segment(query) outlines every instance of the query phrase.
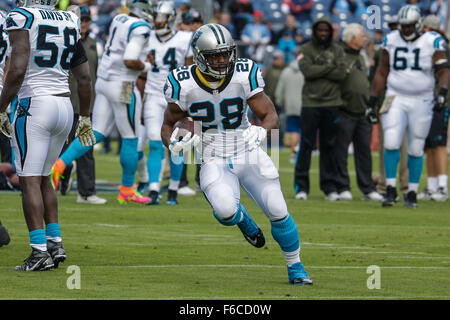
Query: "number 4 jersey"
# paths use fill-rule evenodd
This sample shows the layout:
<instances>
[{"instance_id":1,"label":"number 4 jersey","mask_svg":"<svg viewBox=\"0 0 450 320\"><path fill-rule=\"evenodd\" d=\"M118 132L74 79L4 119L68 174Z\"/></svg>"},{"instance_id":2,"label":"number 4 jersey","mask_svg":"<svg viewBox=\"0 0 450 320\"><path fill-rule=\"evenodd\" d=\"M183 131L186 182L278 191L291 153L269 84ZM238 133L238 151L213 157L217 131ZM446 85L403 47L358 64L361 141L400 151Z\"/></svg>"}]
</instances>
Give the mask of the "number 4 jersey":
<instances>
[{"instance_id":1,"label":"number 4 jersey","mask_svg":"<svg viewBox=\"0 0 450 320\"><path fill-rule=\"evenodd\" d=\"M202 152L203 160L216 157L225 158L232 157L241 154L245 151L245 145L242 136L242 131L250 126L247 114L248 107L247 100L256 94L263 91L264 83L262 74L256 63L247 59L237 59L233 73L225 77L218 84L217 88L212 88L210 83L206 82L196 65L181 67L171 72L168 77L164 89L166 100L170 103L175 103L195 121L201 121L203 134L202 141Z\"/></svg>"},{"instance_id":2,"label":"number 4 jersey","mask_svg":"<svg viewBox=\"0 0 450 320\"><path fill-rule=\"evenodd\" d=\"M386 50L389 54L390 70L387 81L387 96L396 95L418 96L421 95L432 95L435 83L433 64L432 58L435 52L441 50L445 50L446 43L443 37L439 33L433 32L427 32L423 34L414 41L405 41L401 36L399 31L395 30L387 35L384 40L382 48Z\"/></svg>"},{"instance_id":3,"label":"number 4 jersey","mask_svg":"<svg viewBox=\"0 0 450 320\"><path fill-rule=\"evenodd\" d=\"M78 17L74 13L67 11L57 11L34 8L16 8L9 13L6 22L6 30L10 31L23 29L28 30L30 47L30 52L28 66L22 86L19 92L19 98L47 95L53 95L70 92L68 82L69 70L71 66L71 61L76 49L77 42L80 38L79 21Z\"/></svg>"}]
</instances>

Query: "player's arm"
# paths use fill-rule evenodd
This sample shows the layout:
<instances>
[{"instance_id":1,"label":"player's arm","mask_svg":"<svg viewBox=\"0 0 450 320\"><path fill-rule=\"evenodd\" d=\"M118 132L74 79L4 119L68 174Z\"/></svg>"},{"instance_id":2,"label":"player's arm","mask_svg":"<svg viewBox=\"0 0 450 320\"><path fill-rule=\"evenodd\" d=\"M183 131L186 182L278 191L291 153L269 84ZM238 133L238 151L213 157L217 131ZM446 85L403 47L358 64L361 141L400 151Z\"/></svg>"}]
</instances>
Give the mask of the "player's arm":
<instances>
[{"instance_id":1,"label":"player's arm","mask_svg":"<svg viewBox=\"0 0 450 320\"><path fill-rule=\"evenodd\" d=\"M309 55L304 53L300 53L299 67L305 78L305 80L312 80L322 78L330 72L334 67L334 65L330 63L320 64L314 63L313 59Z\"/></svg>"},{"instance_id":2,"label":"player's arm","mask_svg":"<svg viewBox=\"0 0 450 320\"><path fill-rule=\"evenodd\" d=\"M146 72L151 66L149 62L147 61L144 62L139 59L139 57L145 46L147 42L147 37L141 35L132 37L128 43L123 57L123 61L126 67L133 70Z\"/></svg>"},{"instance_id":3,"label":"player's arm","mask_svg":"<svg viewBox=\"0 0 450 320\"><path fill-rule=\"evenodd\" d=\"M176 122L188 116L187 112L183 111L177 104L173 103L169 103L165 111L163 123L161 129L161 137L163 142L166 147L169 147L171 140L171 136L173 131L173 127Z\"/></svg>"},{"instance_id":4,"label":"player's arm","mask_svg":"<svg viewBox=\"0 0 450 320\"><path fill-rule=\"evenodd\" d=\"M268 135L272 129L279 129L279 119L277 114L273 103L269 97L262 91L252 96L252 97L246 101L253 112L261 122L261 126L265 129Z\"/></svg>"},{"instance_id":5,"label":"player's arm","mask_svg":"<svg viewBox=\"0 0 450 320\"><path fill-rule=\"evenodd\" d=\"M382 50L380 61L378 68L375 74L373 82L370 93L371 97L378 97L379 94L385 89L390 67L389 62L389 54L386 50Z\"/></svg>"},{"instance_id":6,"label":"player's arm","mask_svg":"<svg viewBox=\"0 0 450 320\"><path fill-rule=\"evenodd\" d=\"M145 85L146 85L147 77L147 72L142 72L139 76L136 81L136 86L138 89L141 95L141 97L144 97Z\"/></svg>"},{"instance_id":7,"label":"player's arm","mask_svg":"<svg viewBox=\"0 0 450 320\"><path fill-rule=\"evenodd\" d=\"M445 108L446 98L448 90L449 78L450 72L449 74L450 63L447 56L445 51L439 50L434 53L433 58L433 67L438 77L439 85L439 89L438 94L435 99L435 105L433 110L439 111Z\"/></svg>"},{"instance_id":8,"label":"player's arm","mask_svg":"<svg viewBox=\"0 0 450 320\"><path fill-rule=\"evenodd\" d=\"M27 68L30 53L29 36L28 30L23 29L9 30L9 40L12 48L9 69L6 75L2 92L0 96L0 112L4 112L10 103L17 94L23 82Z\"/></svg>"}]
</instances>

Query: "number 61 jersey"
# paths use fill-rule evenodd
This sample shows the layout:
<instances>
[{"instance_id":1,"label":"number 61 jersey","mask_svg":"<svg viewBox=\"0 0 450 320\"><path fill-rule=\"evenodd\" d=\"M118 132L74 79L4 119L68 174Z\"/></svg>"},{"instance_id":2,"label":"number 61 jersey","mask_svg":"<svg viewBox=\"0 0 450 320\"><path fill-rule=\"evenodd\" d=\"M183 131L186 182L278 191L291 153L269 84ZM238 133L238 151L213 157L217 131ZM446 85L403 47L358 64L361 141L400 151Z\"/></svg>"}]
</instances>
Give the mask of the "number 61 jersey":
<instances>
[{"instance_id":1,"label":"number 61 jersey","mask_svg":"<svg viewBox=\"0 0 450 320\"><path fill-rule=\"evenodd\" d=\"M19 92L19 98L47 95L53 95L70 92L68 81L69 72L72 58L76 50L78 40L80 39L79 20L75 13L67 11L58 11L26 7L28 8L16 8L9 13L6 22L6 31L21 30L28 30L30 47L30 52L28 66L22 86Z\"/></svg>"},{"instance_id":2,"label":"number 61 jersey","mask_svg":"<svg viewBox=\"0 0 450 320\"><path fill-rule=\"evenodd\" d=\"M237 59L233 73L228 75L219 82L216 88L212 88L210 83L206 82L196 65L186 66L175 69L168 76L164 89L166 100L170 103L175 103L195 121L201 121L202 131L202 152L203 160L210 158L224 158L233 157L247 151L241 132L250 126L247 114L248 107L247 100L254 95L262 91L264 87L264 82L262 74L256 63L248 59Z\"/></svg>"},{"instance_id":3,"label":"number 61 jersey","mask_svg":"<svg viewBox=\"0 0 450 320\"><path fill-rule=\"evenodd\" d=\"M389 54L389 59L390 69L387 81L387 96L396 95L418 96L421 95L433 95L433 91L435 83L433 64L432 58L436 51L445 50L446 43L443 37L439 33L433 32L428 32L424 33L414 41L406 41L402 38L399 30L395 30L387 35L384 40L382 48L386 50Z\"/></svg>"}]
</instances>

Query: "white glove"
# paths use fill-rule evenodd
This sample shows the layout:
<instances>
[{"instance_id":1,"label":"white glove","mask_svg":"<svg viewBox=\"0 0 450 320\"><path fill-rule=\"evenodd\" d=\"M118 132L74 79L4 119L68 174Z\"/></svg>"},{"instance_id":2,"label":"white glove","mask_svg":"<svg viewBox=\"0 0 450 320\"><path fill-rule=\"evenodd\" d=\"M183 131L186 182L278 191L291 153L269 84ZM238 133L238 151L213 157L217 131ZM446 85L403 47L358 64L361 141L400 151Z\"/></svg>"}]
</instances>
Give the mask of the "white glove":
<instances>
[{"instance_id":1,"label":"white glove","mask_svg":"<svg viewBox=\"0 0 450 320\"><path fill-rule=\"evenodd\" d=\"M93 131L91 122L90 117L86 116L80 116L77 129L76 132L76 137L77 135L82 146L90 146L95 144L96 143L96 139Z\"/></svg>"},{"instance_id":2,"label":"white glove","mask_svg":"<svg viewBox=\"0 0 450 320\"><path fill-rule=\"evenodd\" d=\"M251 151L256 148L263 142L267 135L267 130L261 126L251 125L250 127L244 130L243 135L244 140L249 146L249 151Z\"/></svg>"},{"instance_id":3,"label":"white glove","mask_svg":"<svg viewBox=\"0 0 450 320\"><path fill-rule=\"evenodd\" d=\"M171 136L170 141L169 149L172 153L176 154L180 154L182 152L188 152L192 147L196 147L199 143L200 142L200 138L199 136L195 134L191 137L191 132L187 133L180 142L177 136L179 129L180 128L175 128Z\"/></svg>"},{"instance_id":4,"label":"white glove","mask_svg":"<svg viewBox=\"0 0 450 320\"><path fill-rule=\"evenodd\" d=\"M13 130L9 120L9 118L6 112L0 112L0 132L4 134L7 138L11 139Z\"/></svg>"}]
</instances>

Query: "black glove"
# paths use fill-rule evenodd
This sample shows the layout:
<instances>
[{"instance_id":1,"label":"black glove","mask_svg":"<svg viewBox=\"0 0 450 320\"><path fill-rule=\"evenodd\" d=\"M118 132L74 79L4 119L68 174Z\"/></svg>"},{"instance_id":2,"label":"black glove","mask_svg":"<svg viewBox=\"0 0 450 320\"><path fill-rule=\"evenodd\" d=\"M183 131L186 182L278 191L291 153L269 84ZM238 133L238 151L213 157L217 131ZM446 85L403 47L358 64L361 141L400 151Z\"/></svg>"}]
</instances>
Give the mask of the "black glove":
<instances>
[{"instance_id":1,"label":"black glove","mask_svg":"<svg viewBox=\"0 0 450 320\"><path fill-rule=\"evenodd\" d=\"M448 90L447 88L443 87L441 87L437 96L435 97L434 102L434 106L433 111L436 112L442 111L445 108L446 98Z\"/></svg>"},{"instance_id":2,"label":"black glove","mask_svg":"<svg viewBox=\"0 0 450 320\"><path fill-rule=\"evenodd\" d=\"M376 124L378 121L378 116L377 118L378 113L376 109L377 96L370 96L368 104L368 107L366 111L366 119L372 124Z\"/></svg>"}]
</instances>

